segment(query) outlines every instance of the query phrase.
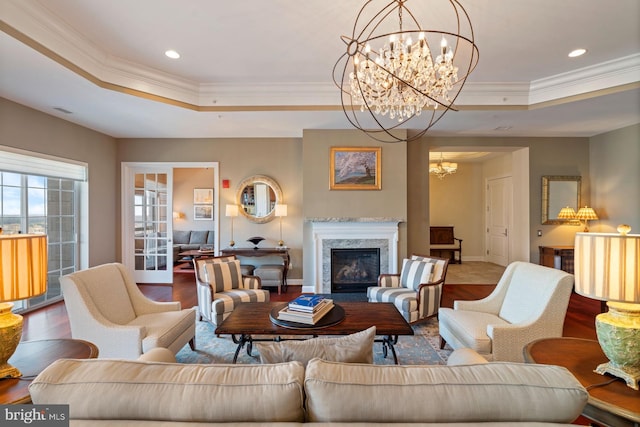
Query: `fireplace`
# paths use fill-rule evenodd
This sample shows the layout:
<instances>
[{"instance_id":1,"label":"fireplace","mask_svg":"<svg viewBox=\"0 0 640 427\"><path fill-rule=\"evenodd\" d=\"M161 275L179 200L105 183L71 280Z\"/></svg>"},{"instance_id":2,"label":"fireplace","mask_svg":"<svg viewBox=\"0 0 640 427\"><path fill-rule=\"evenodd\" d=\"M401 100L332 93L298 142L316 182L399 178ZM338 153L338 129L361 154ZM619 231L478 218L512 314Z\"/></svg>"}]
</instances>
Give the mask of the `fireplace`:
<instances>
[{"instance_id":1,"label":"fireplace","mask_svg":"<svg viewBox=\"0 0 640 427\"><path fill-rule=\"evenodd\" d=\"M313 242L311 259L312 263L311 268L313 275L313 286L303 290L307 292L328 294L333 292L331 282L331 269L332 249L366 249L373 248L378 250L379 270L380 274L397 272L398 256L398 225L401 220L389 218L310 218L306 220L311 224L311 238Z\"/></svg>"},{"instance_id":2,"label":"fireplace","mask_svg":"<svg viewBox=\"0 0 640 427\"><path fill-rule=\"evenodd\" d=\"M372 286L376 286L378 277L380 273L380 248L351 248L339 249L333 248L331 252L331 292L366 292L367 287Z\"/></svg>"}]
</instances>

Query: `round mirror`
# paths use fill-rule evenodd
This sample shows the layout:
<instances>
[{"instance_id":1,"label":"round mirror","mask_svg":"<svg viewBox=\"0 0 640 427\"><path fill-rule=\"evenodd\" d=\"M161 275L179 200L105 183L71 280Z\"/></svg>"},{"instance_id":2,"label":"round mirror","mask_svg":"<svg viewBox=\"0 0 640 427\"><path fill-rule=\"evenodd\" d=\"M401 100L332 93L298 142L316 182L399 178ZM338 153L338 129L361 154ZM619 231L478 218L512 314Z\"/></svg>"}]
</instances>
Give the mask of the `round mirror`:
<instances>
[{"instance_id":1,"label":"round mirror","mask_svg":"<svg viewBox=\"0 0 640 427\"><path fill-rule=\"evenodd\" d=\"M260 175L255 175L244 180L239 184L236 199L237 203L240 207L239 211L244 216L250 220L257 223L265 223L270 221L274 218L275 208L275 204L283 202L282 192L278 184L272 179L268 177Z\"/></svg>"}]
</instances>

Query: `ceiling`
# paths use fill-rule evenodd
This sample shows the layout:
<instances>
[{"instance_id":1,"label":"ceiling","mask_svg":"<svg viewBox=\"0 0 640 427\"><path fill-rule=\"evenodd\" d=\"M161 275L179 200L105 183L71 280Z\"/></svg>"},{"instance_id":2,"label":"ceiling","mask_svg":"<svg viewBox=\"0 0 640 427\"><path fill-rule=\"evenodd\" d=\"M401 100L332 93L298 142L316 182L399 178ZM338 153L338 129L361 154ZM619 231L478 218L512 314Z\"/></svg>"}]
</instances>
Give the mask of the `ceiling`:
<instances>
[{"instance_id":1,"label":"ceiling","mask_svg":"<svg viewBox=\"0 0 640 427\"><path fill-rule=\"evenodd\" d=\"M230 2L203 0L0 0L0 96L117 138L301 137L304 129L351 129L340 107L340 94L332 79L332 67L346 48L339 36L350 34L363 0L249 0ZM468 79L456 104L459 111L447 113L427 134L432 136L589 137L640 122L640 3L636 0L460 0L470 16L480 54L478 66ZM446 16L447 0L409 1L405 3L419 18L428 12L431 20ZM588 50L584 56L571 59L566 54L579 46ZM172 48L182 54L179 60L168 59L163 52Z\"/></svg>"}]
</instances>

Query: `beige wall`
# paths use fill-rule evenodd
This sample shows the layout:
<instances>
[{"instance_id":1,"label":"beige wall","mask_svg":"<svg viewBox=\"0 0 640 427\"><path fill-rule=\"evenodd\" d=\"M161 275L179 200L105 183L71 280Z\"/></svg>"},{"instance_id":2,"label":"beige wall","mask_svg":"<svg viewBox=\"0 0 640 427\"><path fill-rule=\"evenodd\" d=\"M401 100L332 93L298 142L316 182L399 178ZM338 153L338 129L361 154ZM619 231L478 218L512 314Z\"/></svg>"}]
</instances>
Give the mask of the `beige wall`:
<instances>
[{"instance_id":1,"label":"beige wall","mask_svg":"<svg viewBox=\"0 0 640 427\"><path fill-rule=\"evenodd\" d=\"M430 204L430 217L431 225L438 226L455 226L455 237L463 239L462 252L466 260L484 260L484 204L483 163L459 163L457 172L442 179L431 176L429 180Z\"/></svg>"},{"instance_id":2,"label":"beige wall","mask_svg":"<svg viewBox=\"0 0 640 427\"><path fill-rule=\"evenodd\" d=\"M214 173L213 169L203 168L175 168L173 171L173 212L183 213L184 217L173 219L173 224L174 230L214 230L214 220L194 220L193 190L196 188L214 188ZM223 216L225 211L222 211Z\"/></svg>"},{"instance_id":3,"label":"beige wall","mask_svg":"<svg viewBox=\"0 0 640 427\"><path fill-rule=\"evenodd\" d=\"M120 170L116 166L116 141L111 137L0 98L0 145L8 146L87 163L89 172L89 194L88 267L117 260L116 242L114 238L117 228L119 192L116 187L116 177Z\"/></svg>"},{"instance_id":4,"label":"beige wall","mask_svg":"<svg viewBox=\"0 0 640 427\"><path fill-rule=\"evenodd\" d=\"M286 245L291 248L292 268L289 276L294 283L302 279L302 209L303 205L302 190L302 145L299 139L286 138L260 139L118 139L118 162L172 162L179 168L181 162L219 162L220 181L227 178L230 182L230 188L224 190L219 182L220 198L220 247L227 247L230 240L231 228L230 218L224 216L224 206L235 202L237 187L243 179L253 175L266 175L278 182L282 190L284 201L288 206L288 216L282 220L283 238ZM255 224L240 215L234 219L234 238L237 247L250 246L246 239L255 236L261 236L267 239L260 246L276 246L279 239L279 221L275 220L265 224ZM194 184L189 182L184 184L191 197ZM179 222L173 226L177 229L182 229Z\"/></svg>"},{"instance_id":5,"label":"beige wall","mask_svg":"<svg viewBox=\"0 0 640 427\"><path fill-rule=\"evenodd\" d=\"M590 174L592 185L591 205L599 215L600 221L590 221L590 230L600 232L616 232L617 225L622 224L631 225L633 234L640 234L640 125L635 125L597 136L591 139L590 152L591 165Z\"/></svg>"},{"instance_id":6,"label":"beige wall","mask_svg":"<svg viewBox=\"0 0 640 427\"><path fill-rule=\"evenodd\" d=\"M612 226L625 221L640 231L640 181L636 164L640 163L638 149L640 128L636 125L592 138L451 138L430 137L407 144L382 144L382 191L329 191L329 146L373 146L379 144L355 130L342 131L314 130L305 131L303 138L243 139L122 139L118 140L0 98L0 144L86 162L89 166L90 265L119 260L120 206L120 162L175 162L219 162L221 179L230 179L230 189L220 189L220 206L234 201L237 184L249 175L264 174L276 180L282 188L289 215L283 222L284 241L292 250L294 268L291 277L300 280L303 276L304 218L354 216L407 218L401 226L401 255L428 252L429 199L428 152L430 147L453 147L529 149L529 225L525 228L530 237L530 260L538 262L538 245L572 244L577 227L541 225L541 176L546 175L579 175L583 177L582 202L592 204L605 219L592 223L595 230L609 231ZM239 216L235 222L235 239L238 243L259 234L269 240L263 244L275 244L279 237L278 221L256 225ZM229 219L221 215L220 239L223 247L230 237ZM468 173L475 178L478 171L461 171L457 179ZM536 237L536 230L542 230L544 236Z\"/></svg>"},{"instance_id":7,"label":"beige wall","mask_svg":"<svg viewBox=\"0 0 640 427\"><path fill-rule=\"evenodd\" d=\"M400 240L398 250L401 258L405 256L407 249L406 226L407 210L407 155L406 144L387 144L376 142L358 130L304 130L303 137L302 169L303 191L303 218L388 218L399 219L403 221L400 225ZM330 147L359 147L361 146L370 147L381 146L381 190L330 190ZM312 243L310 235L310 223L305 223L303 254L305 271L312 271ZM312 277L308 274L305 278L305 286L313 286Z\"/></svg>"}]
</instances>

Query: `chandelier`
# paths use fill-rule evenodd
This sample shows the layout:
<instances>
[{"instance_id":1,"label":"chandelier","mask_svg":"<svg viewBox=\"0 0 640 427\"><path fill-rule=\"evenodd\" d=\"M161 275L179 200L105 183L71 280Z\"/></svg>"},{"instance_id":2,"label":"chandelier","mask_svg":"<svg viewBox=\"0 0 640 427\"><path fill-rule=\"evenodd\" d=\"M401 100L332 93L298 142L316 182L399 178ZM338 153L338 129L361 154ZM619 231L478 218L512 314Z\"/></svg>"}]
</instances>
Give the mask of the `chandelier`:
<instances>
[{"instance_id":1,"label":"chandelier","mask_svg":"<svg viewBox=\"0 0 640 427\"><path fill-rule=\"evenodd\" d=\"M426 29L419 24L416 16L404 5L410 0L393 0L374 12L370 6L380 0L368 0L358 13L351 36L340 36L347 47L345 52L337 61L333 70L333 79L341 91L341 102L344 113L351 124L380 142L399 142L421 138L453 105L468 76L478 63L478 49L474 42L473 29L467 13L457 0L437 0L447 8L449 14L443 14L440 25L450 24L453 30ZM422 116L424 110L429 117L416 125L420 130L409 138L400 137L391 131L402 126L407 127L414 117ZM441 10L432 9L429 16L440 15ZM367 21L363 26L358 22Z\"/></svg>"},{"instance_id":2,"label":"chandelier","mask_svg":"<svg viewBox=\"0 0 640 427\"><path fill-rule=\"evenodd\" d=\"M439 179L443 179L446 176L457 172L457 163L449 162L445 162L443 158L443 154L441 152L440 156L440 160L436 163L429 163L429 174L436 175Z\"/></svg>"}]
</instances>

